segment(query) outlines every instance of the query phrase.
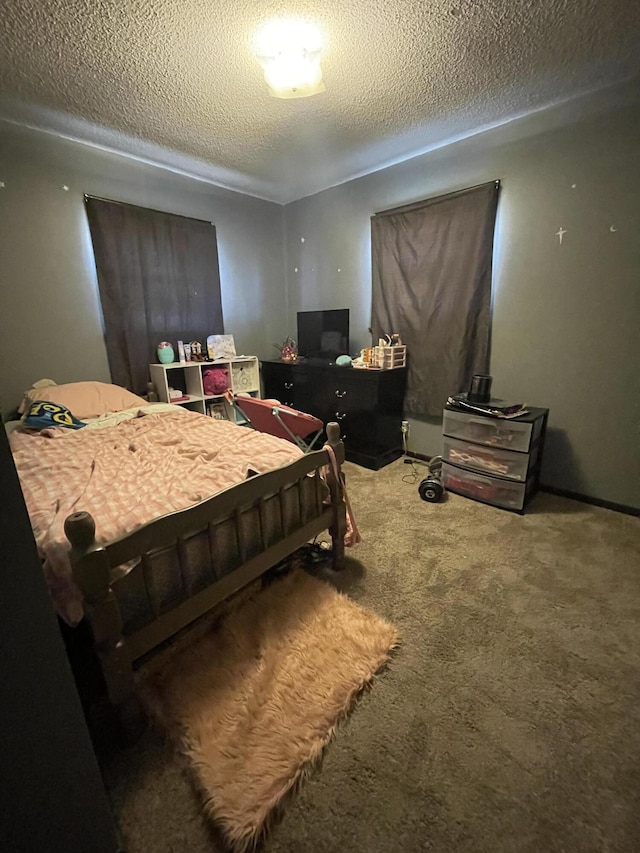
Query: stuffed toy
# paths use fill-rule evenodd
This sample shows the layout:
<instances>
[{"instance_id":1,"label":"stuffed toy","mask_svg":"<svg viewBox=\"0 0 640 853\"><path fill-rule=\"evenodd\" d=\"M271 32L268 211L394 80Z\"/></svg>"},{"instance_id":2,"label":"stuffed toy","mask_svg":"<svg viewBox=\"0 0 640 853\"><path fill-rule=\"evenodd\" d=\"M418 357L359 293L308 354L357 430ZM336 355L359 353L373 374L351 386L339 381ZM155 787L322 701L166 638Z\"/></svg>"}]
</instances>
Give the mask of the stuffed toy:
<instances>
[{"instance_id":1,"label":"stuffed toy","mask_svg":"<svg viewBox=\"0 0 640 853\"><path fill-rule=\"evenodd\" d=\"M229 390L229 373L227 368L221 367L205 367L202 372L203 387L205 395L223 395L225 391Z\"/></svg>"}]
</instances>

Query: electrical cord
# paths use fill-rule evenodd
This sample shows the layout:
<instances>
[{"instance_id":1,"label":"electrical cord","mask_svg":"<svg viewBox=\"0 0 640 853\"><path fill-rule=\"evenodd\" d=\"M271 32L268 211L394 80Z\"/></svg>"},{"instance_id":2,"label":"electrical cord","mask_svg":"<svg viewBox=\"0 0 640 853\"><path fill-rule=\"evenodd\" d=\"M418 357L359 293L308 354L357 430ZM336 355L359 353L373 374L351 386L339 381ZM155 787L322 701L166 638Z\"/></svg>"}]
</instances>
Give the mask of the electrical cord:
<instances>
[{"instance_id":1,"label":"electrical cord","mask_svg":"<svg viewBox=\"0 0 640 853\"><path fill-rule=\"evenodd\" d=\"M429 463L424 462L421 460L415 460L408 455L407 430L403 429L402 433L403 457L403 463L410 466L410 470L402 475L402 481L411 485L414 485L421 477L421 473L417 466L420 464L424 465Z\"/></svg>"}]
</instances>

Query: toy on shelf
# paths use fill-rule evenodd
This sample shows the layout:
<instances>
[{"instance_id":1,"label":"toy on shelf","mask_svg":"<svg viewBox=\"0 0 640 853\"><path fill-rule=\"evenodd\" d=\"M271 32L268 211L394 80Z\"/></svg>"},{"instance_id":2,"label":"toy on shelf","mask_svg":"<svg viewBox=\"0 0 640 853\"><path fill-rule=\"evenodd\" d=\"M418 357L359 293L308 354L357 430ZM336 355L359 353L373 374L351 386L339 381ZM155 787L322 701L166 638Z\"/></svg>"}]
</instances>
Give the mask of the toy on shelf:
<instances>
[{"instance_id":1,"label":"toy on shelf","mask_svg":"<svg viewBox=\"0 0 640 853\"><path fill-rule=\"evenodd\" d=\"M157 358L160 363L165 364L173 363L175 356L174 350L172 344L167 341L161 341L157 347Z\"/></svg>"},{"instance_id":2,"label":"toy on shelf","mask_svg":"<svg viewBox=\"0 0 640 853\"><path fill-rule=\"evenodd\" d=\"M206 356L202 352L202 344L198 341L190 341L191 359L192 361L201 362L206 360Z\"/></svg>"}]
</instances>

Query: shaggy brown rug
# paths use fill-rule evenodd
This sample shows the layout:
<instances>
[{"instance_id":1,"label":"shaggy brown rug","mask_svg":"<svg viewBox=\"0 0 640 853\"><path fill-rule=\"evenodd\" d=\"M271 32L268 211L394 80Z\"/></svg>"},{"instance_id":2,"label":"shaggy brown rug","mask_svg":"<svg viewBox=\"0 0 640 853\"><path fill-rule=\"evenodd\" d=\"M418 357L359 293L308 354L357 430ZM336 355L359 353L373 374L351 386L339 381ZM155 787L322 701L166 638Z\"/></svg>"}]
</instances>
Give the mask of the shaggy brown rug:
<instances>
[{"instance_id":1,"label":"shaggy brown rug","mask_svg":"<svg viewBox=\"0 0 640 853\"><path fill-rule=\"evenodd\" d=\"M145 698L152 715L184 749L204 798L205 809L235 851L247 850L262 834L272 813L321 753L354 700L385 663L399 639L394 626L350 600L330 586L297 569L246 599L224 616L213 631L179 654L148 684Z\"/></svg>"}]
</instances>

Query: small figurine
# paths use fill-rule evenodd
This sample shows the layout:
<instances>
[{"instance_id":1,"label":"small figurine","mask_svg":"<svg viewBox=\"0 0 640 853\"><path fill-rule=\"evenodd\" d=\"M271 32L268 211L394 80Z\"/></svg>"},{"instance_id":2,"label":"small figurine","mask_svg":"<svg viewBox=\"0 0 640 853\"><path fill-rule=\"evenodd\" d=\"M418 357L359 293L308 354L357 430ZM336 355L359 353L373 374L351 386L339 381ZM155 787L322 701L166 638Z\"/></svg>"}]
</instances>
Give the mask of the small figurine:
<instances>
[{"instance_id":1,"label":"small figurine","mask_svg":"<svg viewBox=\"0 0 640 853\"><path fill-rule=\"evenodd\" d=\"M205 360L205 358L202 353L202 344L198 341L193 341L190 343L191 351L191 360L194 361L201 362Z\"/></svg>"}]
</instances>

